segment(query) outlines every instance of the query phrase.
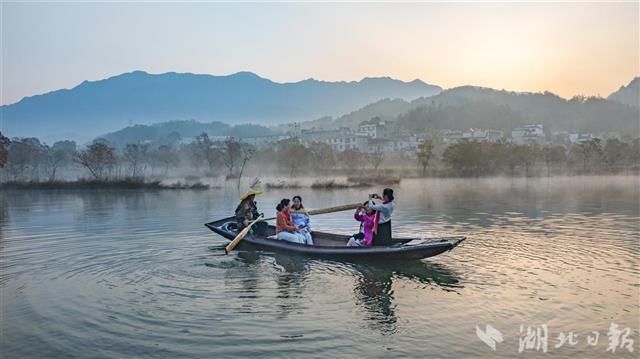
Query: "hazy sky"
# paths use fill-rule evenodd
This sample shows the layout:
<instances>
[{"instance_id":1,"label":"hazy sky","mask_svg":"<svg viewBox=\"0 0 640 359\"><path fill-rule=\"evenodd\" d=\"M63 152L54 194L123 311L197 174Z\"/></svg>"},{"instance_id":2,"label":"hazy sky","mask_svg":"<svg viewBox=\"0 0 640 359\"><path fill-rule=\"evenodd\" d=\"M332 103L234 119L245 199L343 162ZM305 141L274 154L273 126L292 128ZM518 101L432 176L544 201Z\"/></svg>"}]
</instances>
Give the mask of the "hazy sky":
<instances>
[{"instance_id":1,"label":"hazy sky","mask_svg":"<svg viewBox=\"0 0 640 359\"><path fill-rule=\"evenodd\" d=\"M247 70L279 82L292 82L312 77L323 80L358 80L367 76L389 76L404 80L419 79L448 88L468 84L520 91L551 91L568 98L576 94L606 96L639 74L639 3L488 3L324 4L277 3L259 4L183 3L18 3L2 2L1 104L13 103L26 96L74 86L85 80L95 80L134 70L143 70L153 73L173 71L222 75Z\"/></svg>"}]
</instances>

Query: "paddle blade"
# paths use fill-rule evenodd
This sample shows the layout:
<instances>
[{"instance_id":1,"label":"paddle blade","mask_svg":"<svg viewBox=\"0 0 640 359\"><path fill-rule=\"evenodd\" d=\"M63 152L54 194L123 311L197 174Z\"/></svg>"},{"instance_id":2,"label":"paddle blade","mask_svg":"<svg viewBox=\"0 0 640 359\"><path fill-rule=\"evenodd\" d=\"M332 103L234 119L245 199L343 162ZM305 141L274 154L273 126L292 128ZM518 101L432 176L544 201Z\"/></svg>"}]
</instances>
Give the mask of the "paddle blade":
<instances>
[{"instance_id":1,"label":"paddle blade","mask_svg":"<svg viewBox=\"0 0 640 359\"><path fill-rule=\"evenodd\" d=\"M240 232L238 234L225 248L225 254L228 255L237 245L247 234L253 225L257 222L261 220L262 220L263 216L259 216L256 220L252 221L249 225Z\"/></svg>"}]
</instances>

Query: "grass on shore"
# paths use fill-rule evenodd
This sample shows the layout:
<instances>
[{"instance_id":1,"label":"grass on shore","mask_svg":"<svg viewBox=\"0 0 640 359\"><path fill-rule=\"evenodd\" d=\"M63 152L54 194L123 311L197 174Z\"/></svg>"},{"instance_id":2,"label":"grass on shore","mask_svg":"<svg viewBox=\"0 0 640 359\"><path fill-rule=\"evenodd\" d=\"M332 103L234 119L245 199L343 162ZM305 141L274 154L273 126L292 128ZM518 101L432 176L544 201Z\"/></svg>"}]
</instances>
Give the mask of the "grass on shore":
<instances>
[{"instance_id":1,"label":"grass on shore","mask_svg":"<svg viewBox=\"0 0 640 359\"><path fill-rule=\"evenodd\" d=\"M192 183L185 183L179 182L168 184L163 183L160 181L144 181L143 179L129 178L112 180L86 179L84 178L73 181L12 181L0 183L0 189L201 189L210 189L209 185L200 182Z\"/></svg>"},{"instance_id":2,"label":"grass on shore","mask_svg":"<svg viewBox=\"0 0 640 359\"><path fill-rule=\"evenodd\" d=\"M298 189L303 187L297 182L292 182L290 183L283 180L282 181L276 182L271 182L265 183L265 187L268 189Z\"/></svg>"},{"instance_id":3,"label":"grass on shore","mask_svg":"<svg viewBox=\"0 0 640 359\"><path fill-rule=\"evenodd\" d=\"M338 182L334 180L331 179L327 180L318 180L311 184L311 188L314 189L340 189L345 188L354 187L352 184L339 182Z\"/></svg>"},{"instance_id":4,"label":"grass on shore","mask_svg":"<svg viewBox=\"0 0 640 359\"><path fill-rule=\"evenodd\" d=\"M380 176L352 176L347 178L346 181L331 178L317 179L309 185L309 183L303 184L295 181L289 182L285 180L281 180L276 182L268 182L264 184L267 189L297 189L305 187L315 189L334 189L357 188L372 187L382 185L398 185L401 180L399 177L379 175Z\"/></svg>"},{"instance_id":5,"label":"grass on shore","mask_svg":"<svg viewBox=\"0 0 640 359\"><path fill-rule=\"evenodd\" d=\"M401 177L382 175L376 176L350 176L347 178L347 182L360 184L362 186L389 185L398 185L401 181Z\"/></svg>"}]
</instances>

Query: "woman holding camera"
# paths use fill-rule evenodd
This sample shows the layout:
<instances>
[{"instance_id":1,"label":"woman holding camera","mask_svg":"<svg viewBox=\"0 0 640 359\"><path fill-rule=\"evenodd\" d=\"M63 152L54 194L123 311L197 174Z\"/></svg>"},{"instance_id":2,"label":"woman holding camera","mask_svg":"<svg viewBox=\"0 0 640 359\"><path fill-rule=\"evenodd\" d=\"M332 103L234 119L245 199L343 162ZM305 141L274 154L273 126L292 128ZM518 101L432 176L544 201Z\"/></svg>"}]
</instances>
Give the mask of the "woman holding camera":
<instances>
[{"instance_id":1,"label":"woman holding camera","mask_svg":"<svg viewBox=\"0 0 640 359\"><path fill-rule=\"evenodd\" d=\"M376 217L374 230L373 245L382 246L387 246L392 244L391 218L395 207L393 191L391 188L385 188L381 197L377 194L369 194L369 200L368 207L372 210L376 211ZM378 203L377 203L373 200L378 200Z\"/></svg>"}]
</instances>

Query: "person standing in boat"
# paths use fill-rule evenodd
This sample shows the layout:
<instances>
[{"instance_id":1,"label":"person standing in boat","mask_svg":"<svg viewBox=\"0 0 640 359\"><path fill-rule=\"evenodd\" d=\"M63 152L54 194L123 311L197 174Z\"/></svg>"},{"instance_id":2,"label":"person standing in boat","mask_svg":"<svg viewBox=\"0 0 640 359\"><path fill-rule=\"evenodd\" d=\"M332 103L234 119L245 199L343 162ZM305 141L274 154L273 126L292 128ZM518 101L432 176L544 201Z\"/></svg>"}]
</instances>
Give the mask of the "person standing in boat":
<instances>
[{"instance_id":1,"label":"person standing in boat","mask_svg":"<svg viewBox=\"0 0 640 359\"><path fill-rule=\"evenodd\" d=\"M263 193L262 192L251 189L240 197L241 202L236 208L235 212L235 216L237 223L238 231L240 231L246 227L247 227L249 223L256 219L261 215L258 211L257 207L257 203L255 201L255 197ZM255 224L252 228L255 231L259 231L262 226L262 221ZM263 224L266 226L266 223Z\"/></svg>"},{"instance_id":2,"label":"person standing in boat","mask_svg":"<svg viewBox=\"0 0 640 359\"><path fill-rule=\"evenodd\" d=\"M369 200L368 207L371 209L376 211L374 225L373 245L383 246L387 246L392 244L391 218L395 207L393 191L391 188L384 188L382 198L377 194L373 194L369 195ZM382 201L376 204L374 200Z\"/></svg>"},{"instance_id":3,"label":"person standing in boat","mask_svg":"<svg viewBox=\"0 0 640 359\"><path fill-rule=\"evenodd\" d=\"M299 228L299 232L305 239L305 244L309 245L313 245L313 243L310 226L310 218L306 210L303 205L301 196L297 195L293 197L293 204L290 212L293 226Z\"/></svg>"},{"instance_id":4,"label":"person standing in boat","mask_svg":"<svg viewBox=\"0 0 640 359\"><path fill-rule=\"evenodd\" d=\"M305 244L305 237L299 233L299 228L292 225L291 219L290 208L290 199L282 199L280 203L276 207L277 212L276 221L276 235L278 240L282 240L301 244Z\"/></svg>"}]
</instances>

